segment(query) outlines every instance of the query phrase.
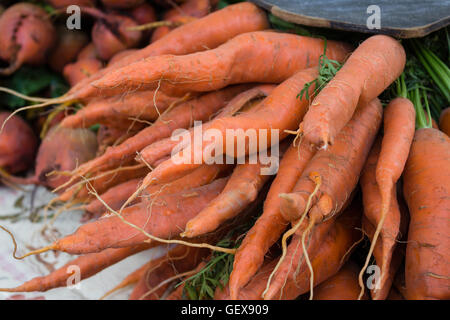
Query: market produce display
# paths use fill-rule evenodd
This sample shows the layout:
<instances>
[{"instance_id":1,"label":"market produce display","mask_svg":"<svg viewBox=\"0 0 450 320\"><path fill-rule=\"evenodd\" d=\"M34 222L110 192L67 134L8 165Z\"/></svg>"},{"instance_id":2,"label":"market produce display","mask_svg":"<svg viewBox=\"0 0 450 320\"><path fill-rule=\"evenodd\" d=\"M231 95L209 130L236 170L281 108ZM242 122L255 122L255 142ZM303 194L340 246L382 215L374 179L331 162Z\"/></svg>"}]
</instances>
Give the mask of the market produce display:
<instances>
[{"instance_id":1,"label":"market produce display","mask_svg":"<svg viewBox=\"0 0 450 320\"><path fill-rule=\"evenodd\" d=\"M54 197L35 214L53 222L65 214L79 215L79 229L46 240L46 245L17 246L16 234L0 223L0 232L8 234L16 263L53 251L74 255L67 264L12 288L0 288L0 293L41 292L66 287L75 266L81 282L124 260L153 248L166 249L161 257L148 256L147 262L125 271L121 282L110 285L100 299L109 299L115 292L132 287L129 300L323 300L450 299L450 247L448 242L450 205L450 100L449 35L446 27L422 38L403 40L380 34L372 35L296 25L279 19L251 2L222 0L138 1L8 1L0 15L0 182L9 188L33 185L53 191ZM70 5L78 5L82 28L71 30L66 26Z\"/></svg>"}]
</instances>

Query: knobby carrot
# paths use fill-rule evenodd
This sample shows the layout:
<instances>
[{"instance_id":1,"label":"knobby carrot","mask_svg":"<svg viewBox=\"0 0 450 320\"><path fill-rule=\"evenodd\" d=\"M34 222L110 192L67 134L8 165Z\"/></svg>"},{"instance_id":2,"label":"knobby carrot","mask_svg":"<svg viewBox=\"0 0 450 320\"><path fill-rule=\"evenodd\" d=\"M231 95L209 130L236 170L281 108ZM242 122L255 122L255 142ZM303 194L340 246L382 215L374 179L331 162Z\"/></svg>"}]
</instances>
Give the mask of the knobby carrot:
<instances>
[{"instance_id":1,"label":"knobby carrot","mask_svg":"<svg viewBox=\"0 0 450 320\"><path fill-rule=\"evenodd\" d=\"M142 178L151 170L144 165L133 165L121 167L122 163L118 163L118 168L109 171L99 172L94 176L90 178L89 182L92 184L92 188L99 194L106 192L110 188L135 178ZM61 201L75 200L84 201L93 199L83 180L79 183L75 184L68 188L58 196L58 200Z\"/></svg>"},{"instance_id":2,"label":"knobby carrot","mask_svg":"<svg viewBox=\"0 0 450 320\"><path fill-rule=\"evenodd\" d=\"M258 145L260 140L259 136L267 137L267 141L258 146L258 150L268 149L273 144L277 143L285 138L289 134L284 130L291 130L295 128L307 110L308 102L306 99L297 99L298 93L304 86L308 82L315 78L317 74L316 68L310 68L299 72L275 88L270 95L255 107L249 111L232 117L227 117L214 120L208 125L208 129L212 129L220 133L223 144L205 139L202 142L202 153L201 162L207 163L216 157L226 152L228 156L235 158L239 158L248 153L249 147L248 143L245 144L244 150L237 150L238 135L233 136L227 135L227 131L231 130L236 133L241 132L245 133L250 129L255 132ZM187 171L200 165L192 160L198 158L195 154L196 148L191 148L188 146L176 154L175 156L184 160L189 160L182 163L174 162L174 157L162 163L145 178L144 183L154 184L162 182L176 174L182 174ZM224 151L226 145L230 145L234 148L227 148ZM279 135L276 137L272 138L273 133ZM190 141L194 141L193 136Z\"/></svg>"},{"instance_id":3,"label":"knobby carrot","mask_svg":"<svg viewBox=\"0 0 450 320\"><path fill-rule=\"evenodd\" d=\"M397 199L396 188L391 188L392 193L390 203L380 235L381 239L374 247L373 252L377 264L380 269L379 280L375 288L374 293L378 299L384 300L389 292L391 284L389 274L393 253L396 247L396 242L399 237L401 216ZM377 139L370 153L361 176L360 183L362 190L364 209L363 229L369 236L372 242L375 231L380 219L382 203L379 187L376 180L376 171L381 149L381 139Z\"/></svg>"},{"instance_id":4,"label":"knobby carrot","mask_svg":"<svg viewBox=\"0 0 450 320\"><path fill-rule=\"evenodd\" d=\"M411 219L409 226L405 268L406 292L405 299L449 299L450 273L449 269L450 251L448 237L449 231L448 214L450 206L449 186L450 176L450 138L441 131L431 128L419 128L415 133L409 155L403 175L403 191L409 210Z\"/></svg>"},{"instance_id":5,"label":"knobby carrot","mask_svg":"<svg viewBox=\"0 0 450 320\"><path fill-rule=\"evenodd\" d=\"M318 175L322 181L321 186L311 199L311 209L309 213L310 217L314 216L317 222L329 217L340 211L349 198L358 183L359 177L373 142L381 124L382 108L379 100L375 99L368 103L360 105L357 109L351 121L344 127L336 138L335 142L330 148L318 150L306 167L291 193L279 195L282 197L280 204L281 212L286 220L291 221L299 219L304 212L308 201L316 187L315 182L311 179L311 175Z\"/></svg>"},{"instance_id":6,"label":"knobby carrot","mask_svg":"<svg viewBox=\"0 0 450 320\"><path fill-rule=\"evenodd\" d=\"M327 148L328 144L333 144L336 137L351 118L358 104L366 104L373 100L383 91L402 73L406 59L405 51L398 41L388 36L382 35L376 35L370 37L359 45L353 52L336 75L319 93L312 103L303 121L301 132L306 139L312 143Z\"/></svg>"},{"instance_id":7,"label":"knobby carrot","mask_svg":"<svg viewBox=\"0 0 450 320\"><path fill-rule=\"evenodd\" d=\"M155 246L157 244L141 244L139 245L116 249L112 248L95 253L86 254L76 258L48 275L34 278L17 287L9 289L0 289L0 291L15 292L25 292L44 291L73 284L68 282L75 272L74 266L79 268L80 281L94 275L112 265L132 255Z\"/></svg>"},{"instance_id":8,"label":"knobby carrot","mask_svg":"<svg viewBox=\"0 0 450 320\"><path fill-rule=\"evenodd\" d=\"M308 144L303 141L298 147L291 145L281 160L278 172L270 188L265 201L262 215L258 218L254 226L249 230L241 244L235 256L232 272L230 276L229 286L231 298L234 300L238 299L240 289L247 284L250 279L257 271L262 264L265 256L271 246L278 240L282 233L287 228L288 222L281 215L279 207L280 199L278 195L281 193L286 193L291 191L307 164L315 152L315 148L311 148Z\"/></svg>"},{"instance_id":9,"label":"knobby carrot","mask_svg":"<svg viewBox=\"0 0 450 320\"><path fill-rule=\"evenodd\" d=\"M232 84L255 82L272 83L279 83L287 79L300 70L317 65L319 57L324 51L324 41L320 39L270 31L258 31L239 35L215 49L190 54L182 56L166 55L150 57L133 64L114 70L92 83L92 91L100 90L104 92L114 93L126 90L153 90L157 88L169 95L182 95L188 92L202 92L220 89ZM349 46L339 42L327 41L327 55L335 60L342 61L349 52Z\"/></svg>"}]
</instances>

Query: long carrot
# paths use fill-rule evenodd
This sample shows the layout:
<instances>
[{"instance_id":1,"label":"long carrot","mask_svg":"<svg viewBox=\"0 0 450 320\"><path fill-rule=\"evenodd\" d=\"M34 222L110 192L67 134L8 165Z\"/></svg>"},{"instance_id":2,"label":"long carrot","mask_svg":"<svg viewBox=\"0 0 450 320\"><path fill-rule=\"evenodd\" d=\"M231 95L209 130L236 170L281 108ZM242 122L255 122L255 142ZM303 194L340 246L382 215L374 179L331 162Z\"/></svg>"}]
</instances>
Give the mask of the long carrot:
<instances>
[{"instance_id":1,"label":"long carrot","mask_svg":"<svg viewBox=\"0 0 450 320\"><path fill-rule=\"evenodd\" d=\"M272 92L276 85L258 85L235 96L213 119L218 119L235 115L239 111L243 108L247 110L253 106L253 103L257 103L260 98L267 96ZM141 150L138 160L142 161L143 160L148 163L153 163L164 156L169 155L174 148L180 143L177 139L173 139L168 137L153 143ZM203 123L203 130L208 130L212 122ZM192 135L193 128L190 129Z\"/></svg>"},{"instance_id":2,"label":"long carrot","mask_svg":"<svg viewBox=\"0 0 450 320\"><path fill-rule=\"evenodd\" d=\"M152 57L113 71L92 83L92 91L101 90L109 94L131 90L154 90L159 87L165 94L176 95L182 95L188 92L202 92L220 89L232 84L255 82L274 83L279 83L287 79L300 70L316 65L320 55L324 53L324 40L270 31L258 31L239 35L215 49L190 54L182 56L166 55ZM326 54L334 60L342 61L349 52L349 46L339 42L328 41Z\"/></svg>"},{"instance_id":3,"label":"long carrot","mask_svg":"<svg viewBox=\"0 0 450 320\"><path fill-rule=\"evenodd\" d=\"M72 88L66 96L66 99L81 98L86 96L86 92L92 89L91 85L93 81L98 79L116 69L153 56L158 56L166 54L182 55L204 50L207 48L214 48L224 43L228 40L242 33L267 29L269 26L265 13L256 6L250 3L239 3L215 12L203 18L188 24L181 26L166 36L142 49L119 60L110 68L104 69L80 84ZM96 93L103 93L100 89Z\"/></svg>"},{"instance_id":4,"label":"long carrot","mask_svg":"<svg viewBox=\"0 0 450 320\"><path fill-rule=\"evenodd\" d=\"M281 212L286 220L291 221L299 219L304 212L308 201L311 196L311 209L309 216L315 216L319 222L340 211L349 198L358 183L359 177L373 142L381 124L382 108L379 100L375 99L368 103L359 106L352 119L342 130L336 138L335 143L329 148L319 150L310 161L291 193L279 195L283 198L280 203ZM312 196L317 184L311 179L311 174L321 177L322 183L317 193Z\"/></svg>"},{"instance_id":5,"label":"long carrot","mask_svg":"<svg viewBox=\"0 0 450 320\"><path fill-rule=\"evenodd\" d=\"M205 16L210 13L211 9L211 5L210 0L189 0L176 7L166 12L163 16L163 21L171 21L175 22L182 18L190 17L194 18L200 18ZM173 27L166 26L162 26L157 28L152 32L151 41L152 42L156 41L166 35L173 30Z\"/></svg>"},{"instance_id":6,"label":"long carrot","mask_svg":"<svg viewBox=\"0 0 450 320\"><path fill-rule=\"evenodd\" d=\"M385 298L389 290L389 266L399 232L401 217L396 194L396 184L402 173L407 159L414 134L415 126L415 113L414 106L409 99L399 97L391 101L385 109L384 114L384 135L380 144L374 146L366 166L365 173L361 180L363 188L365 203L365 215L372 225L376 228L371 240L371 245L364 265L359 276L362 295L364 285L362 278L380 234L382 238L382 245L378 250L376 258L381 270L381 278L380 287L383 293L380 298Z\"/></svg>"},{"instance_id":7,"label":"long carrot","mask_svg":"<svg viewBox=\"0 0 450 320\"><path fill-rule=\"evenodd\" d=\"M427 127L420 127L416 130L403 175L403 191L409 209L411 220L409 226L405 267L406 289L406 299L449 299L450 273L449 269L450 251L448 239L449 229L448 216L450 205L449 187L450 173L450 138L439 130Z\"/></svg>"},{"instance_id":8,"label":"long carrot","mask_svg":"<svg viewBox=\"0 0 450 320\"><path fill-rule=\"evenodd\" d=\"M289 134L285 131L295 129L305 113L309 102L305 99L298 99L297 95L307 82L311 81L317 74L316 68L310 68L297 73L274 89L271 94L254 108L247 112L231 117L227 117L214 120L207 126L210 130L214 129L221 133L223 142L222 146L216 142L203 141L201 149L203 155L204 151L209 149L215 151L214 157L220 156L220 152L235 158L241 157L248 153L249 147L247 142L243 152L235 150L237 143L238 136L227 137L227 132L231 131L236 133L240 131L246 133L249 129L256 132L256 136L263 135L267 138L266 145L260 146L258 150L264 150L277 143L283 139ZM145 178L143 183L153 184L162 182L176 174L182 174L187 171L191 170L200 164L194 162L196 148L192 148L183 154L183 150L174 156L192 161L185 163L178 163L174 161L174 157L162 163ZM213 156L209 157L201 156L203 162L210 161ZM272 134L274 130L278 137L274 137L272 142ZM227 145L235 146L229 150L231 148L222 149ZM191 141L194 141L194 137L191 137Z\"/></svg>"},{"instance_id":9,"label":"long carrot","mask_svg":"<svg viewBox=\"0 0 450 320\"><path fill-rule=\"evenodd\" d=\"M386 213L385 221L381 230L381 241L374 246L373 253L378 266L380 269L380 277L374 291L378 299L384 300L389 292L390 284L389 272L393 253L395 249L400 230L400 225L401 217L395 188L391 189L392 194L389 209ZM376 170L379 159L381 147L381 139L377 139L370 153L361 176L360 183L362 189L364 209L363 229L369 236L372 242L375 231L380 219L381 209L381 197L379 187L376 181Z\"/></svg>"},{"instance_id":10,"label":"long carrot","mask_svg":"<svg viewBox=\"0 0 450 320\"><path fill-rule=\"evenodd\" d=\"M351 118L358 104L366 104L373 100L383 91L402 73L406 59L405 51L398 41L385 35L376 35L370 37L359 45L353 52L333 79L322 89L314 100L303 121L301 131L305 139L319 146L327 148L328 144L333 144L336 137Z\"/></svg>"},{"instance_id":11,"label":"long carrot","mask_svg":"<svg viewBox=\"0 0 450 320\"><path fill-rule=\"evenodd\" d=\"M141 229L152 236L162 239L169 239L174 237L184 228L186 223L219 194L226 184L227 178L221 178L208 185L171 195L162 195L156 198L141 202L124 209L121 216L107 216L95 221L82 225L72 234L59 239L49 246L31 253L40 253L49 250L55 250L75 254L98 252L107 248L119 248L139 244L148 239L147 235L143 233Z\"/></svg>"},{"instance_id":12,"label":"long carrot","mask_svg":"<svg viewBox=\"0 0 450 320\"><path fill-rule=\"evenodd\" d=\"M8 289L0 289L0 291L15 292L25 292L44 291L69 285L68 281L75 271L74 266L79 268L80 281L94 275L112 265L132 255L155 246L155 244L139 244L141 245L127 247L116 249L113 248L94 253L83 255L69 262L60 268L45 276L34 278L17 287Z\"/></svg>"},{"instance_id":13,"label":"long carrot","mask_svg":"<svg viewBox=\"0 0 450 320\"><path fill-rule=\"evenodd\" d=\"M92 160L79 167L75 172L74 177L80 176L92 171L101 169L103 170L115 167L122 162L132 159L137 151L139 151L148 145L163 138L170 136L174 129L190 127L195 120L202 121L209 120L209 117L223 107L237 94L248 88L248 85L237 86L229 87L219 91L212 92L182 103L166 113L156 121L153 125L146 128L134 136L117 146L107 149L103 155Z\"/></svg>"},{"instance_id":14,"label":"long carrot","mask_svg":"<svg viewBox=\"0 0 450 320\"><path fill-rule=\"evenodd\" d=\"M67 117L61 122L61 126L73 128L78 127L82 127L86 128L98 123L107 124L114 120L115 123L132 118L137 118L150 121L156 120L160 114L179 98L168 96L161 92L149 91L143 91L105 98L98 98L91 101L84 107L75 114Z\"/></svg>"},{"instance_id":15,"label":"long carrot","mask_svg":"<svg viewBox=\"0 0 450 320\"><path fill-rule=\"evenodd\" d=\"M288 223L281 215L279 207L280 199L278 196L281 193L286 193L291 191L304 169L308 162L315 153L315 148L311 148L307 143L303 142L297 147L291 145L281 160L278 172L270 188L265 201L262 215L258 218L254 226L249 230L241 244L235 256L232 272L230 276L229 286L231 298L235 300L239 295L240 288L246 285L250 279L257 271L262 264L265 256L271 246L278 240L282 233L287 227Z\"/></svg>"}]
</instances>

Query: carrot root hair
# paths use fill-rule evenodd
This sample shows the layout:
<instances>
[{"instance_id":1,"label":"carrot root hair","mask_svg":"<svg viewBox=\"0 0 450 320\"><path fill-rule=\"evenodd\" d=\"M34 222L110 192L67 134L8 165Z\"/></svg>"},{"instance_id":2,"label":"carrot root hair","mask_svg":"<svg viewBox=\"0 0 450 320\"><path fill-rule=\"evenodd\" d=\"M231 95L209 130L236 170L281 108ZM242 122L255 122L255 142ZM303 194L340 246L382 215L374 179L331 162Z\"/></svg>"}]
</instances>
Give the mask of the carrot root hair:
<instances>
[{"instance_id":1,"label":"carrot root hair","mask_svg":"<svg viewBox=\"0 0 450 320\"><path fill-rule=\"evenodd\" d=\"M298 222L290 229L283 234L282 241L282 254L277 264L274 269L270 275L265 289L262 294L262 298L264 299L267 292L268 292L270 285L272 279L284 260L287 253L287 238L293 235L301 225L307 214L310 209L311 205L312 199L318 191L321 185L322 181L320 175L314 172L310 173L310 178L314 181L316 185L314 191L309 195L307 203L305 209L300 218ZM283 197L283 193L278 196Z\"/></svg>"}]
</instances>

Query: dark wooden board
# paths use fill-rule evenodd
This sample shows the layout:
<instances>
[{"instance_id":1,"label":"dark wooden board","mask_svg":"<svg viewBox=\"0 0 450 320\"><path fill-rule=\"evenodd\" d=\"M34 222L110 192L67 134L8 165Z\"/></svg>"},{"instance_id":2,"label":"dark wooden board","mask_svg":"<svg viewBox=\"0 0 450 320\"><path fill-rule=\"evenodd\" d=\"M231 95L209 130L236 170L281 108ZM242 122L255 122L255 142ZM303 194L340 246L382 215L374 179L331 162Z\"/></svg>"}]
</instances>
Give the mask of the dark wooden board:
<instances>
[{"instance_id":1,"label":"dark wooden board","mask_svg":"<svg viewBox=\"0 0 450 320\"><path fill-rule=\"evenodd\" d=\"M266 9L276 16L284 20L302 25L368 33L377 33L386 34L400 38L408 38L421 37L448 25L450 21L450 0L325 0L251 0L256 4ZM380 29L368 29L367 20L370 15L367 11L369 5L377 5L381 9L380 20Z\"/></svg>"}]
</instances>

